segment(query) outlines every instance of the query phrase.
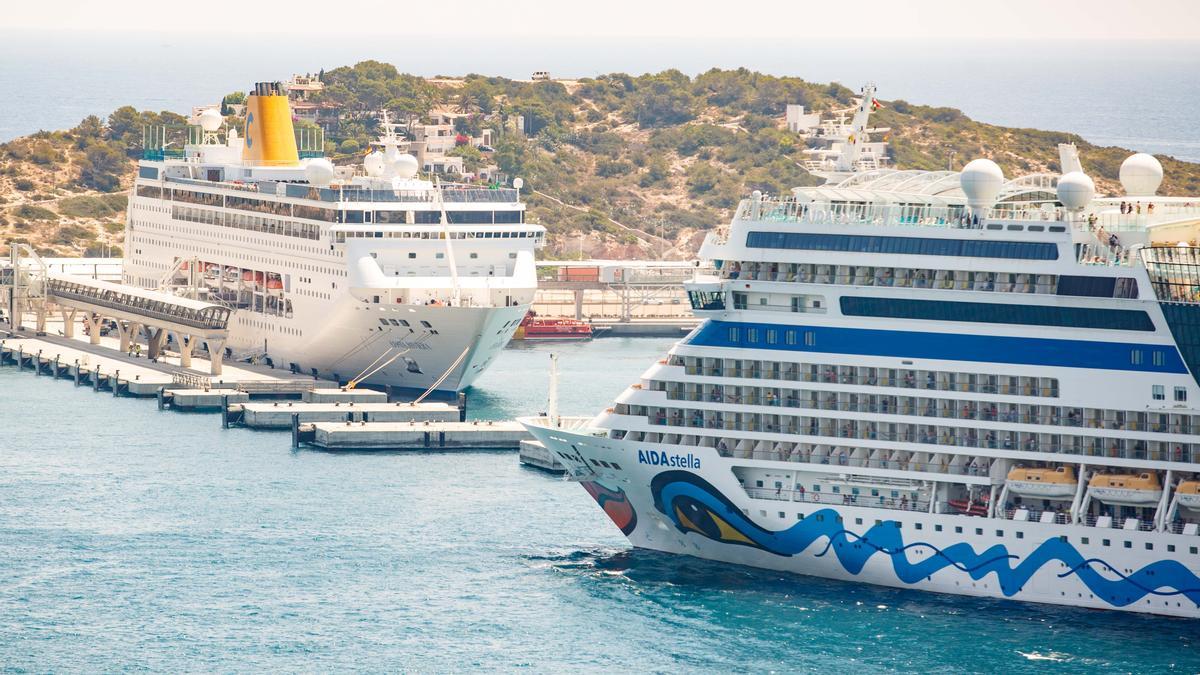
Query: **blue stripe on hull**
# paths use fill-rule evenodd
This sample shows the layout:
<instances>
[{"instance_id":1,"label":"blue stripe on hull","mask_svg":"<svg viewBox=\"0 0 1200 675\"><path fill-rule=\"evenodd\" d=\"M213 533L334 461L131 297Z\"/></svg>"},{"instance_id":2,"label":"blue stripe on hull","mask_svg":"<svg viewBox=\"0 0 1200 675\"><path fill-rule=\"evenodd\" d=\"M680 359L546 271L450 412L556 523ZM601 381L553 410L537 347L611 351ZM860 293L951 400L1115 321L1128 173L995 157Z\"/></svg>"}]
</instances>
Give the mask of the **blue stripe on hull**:
<instances>
[{"instance_id":1,"label":"blue stripe on hull","mask_svg":"<svg viewBox=\"0 0 1200 675\"><path fill-rule=\"evenodd\" d=\"M1164 345L942 333L732 322L708 320L687 343L692 345L822 353L961 361L1184 374L1188 372L1175 346ZM731 340L730 327L739 328L737 341ZM750 329L757 329L757 342L749 342ZM1140 363L1134 363L1133 350L1141 350ZM1161 352L1161 365L1155 365L1154 352ZM768 343L768 331L775 331L775 343ZM788 339L787 331L793 331L793 339Z\"/></svg>"}]
</instances>

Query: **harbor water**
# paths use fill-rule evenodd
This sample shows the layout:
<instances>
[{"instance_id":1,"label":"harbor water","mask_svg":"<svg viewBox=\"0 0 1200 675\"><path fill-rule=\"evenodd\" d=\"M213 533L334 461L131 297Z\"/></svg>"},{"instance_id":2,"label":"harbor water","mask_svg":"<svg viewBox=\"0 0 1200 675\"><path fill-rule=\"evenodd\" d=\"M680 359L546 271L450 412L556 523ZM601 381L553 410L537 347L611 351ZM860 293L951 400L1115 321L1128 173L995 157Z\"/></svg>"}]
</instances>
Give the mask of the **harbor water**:
<instances>
[{"instance_id":1,"label":"harbor water","mask_svg":"<svg viewBox=\"0 0 1200 675\"><path fill-rule=\"evenodd\" d=\"M1196 622L884 589L760 571L633 550L579 486L519 466L514 453L328 453L290 449L286 434L221 428L217 416L158 411L151 401L116 398L8 367L0 369L0 662L7 672L96 671L525 671L827 671L1194 672L1200 669L1200 629ZM585 344L523 346L507 349L470 395L471 416L501 419L545 409L548 352L560 353L563 414L591 413L603 407L669 347L670 339L607 339Z\"/></svg>"}]
</instances>

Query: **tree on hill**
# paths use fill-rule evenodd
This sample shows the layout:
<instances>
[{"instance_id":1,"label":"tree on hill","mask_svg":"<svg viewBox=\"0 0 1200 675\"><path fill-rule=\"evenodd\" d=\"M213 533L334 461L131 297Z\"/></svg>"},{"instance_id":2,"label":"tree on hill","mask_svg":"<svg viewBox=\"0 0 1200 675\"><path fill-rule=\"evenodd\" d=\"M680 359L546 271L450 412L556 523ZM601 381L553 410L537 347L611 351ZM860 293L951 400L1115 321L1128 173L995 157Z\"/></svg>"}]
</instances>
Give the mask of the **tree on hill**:
<instances>
[{"instance_id":1,"label":"tree on hill","mask_svg":"<svg viewBox=\"0 0 1200 675\"><path fill-rule=\"evenodd\" d=\"M696 116L697 102L690 89L690 82L687 76L676 70L669 70L655 75L647 75L635 80L635 88L627 103L626 118L637 123L641 128L658 127L688 122Z\"/></svg>"},{"instance_id":2,"label":"tree on hill","mask_svg":"<svg viewBox=\"0 0 1200 675\"><path fill-rule=\"evenodd\" d=\"M238 91L225 95L222 99L220 109L220 113L224 116L229 116L233 113L231 106L236 105L240 105L244 103L246 98L246 92Z\"/></svg>"},{"instance_id":3,"label":"tree on hill","mask_svg":"<svg viewBox=\"0 0 1200 675\"><path fill-rule=\"evenodd\" d=\"M120 188L120 178L128 168L125 154L120 147L111 142L98 142L87 149L80 164L80 181L82 185L101 191L110 192Z\"/></svg>"},{"instance_id":4,"label":"tree on hill","mask_svg":"<svg viewBox=\"0 0 1200 675\"><path fill-rule=\"evenodd\" d=\"M342 67L326 72L322 80L326 85L320 96L322 100L333 102L352 112L363 113L372 113L384 108L397 115L424 115L442 99L441 90L421 77L399 73L393 65L371 60L362 62L349 67Z\"/></svg>"}]
</instances>

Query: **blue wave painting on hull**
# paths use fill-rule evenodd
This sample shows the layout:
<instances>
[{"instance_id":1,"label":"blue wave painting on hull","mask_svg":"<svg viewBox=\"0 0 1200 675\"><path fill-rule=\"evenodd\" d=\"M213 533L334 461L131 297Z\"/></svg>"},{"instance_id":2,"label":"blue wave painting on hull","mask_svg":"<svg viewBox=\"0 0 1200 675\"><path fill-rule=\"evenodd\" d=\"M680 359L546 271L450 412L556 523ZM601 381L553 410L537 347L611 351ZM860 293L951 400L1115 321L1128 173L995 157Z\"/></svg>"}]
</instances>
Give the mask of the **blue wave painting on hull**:
<instances>
[{"instance_id":1,"label":"blue wave painting on hull","mask_svg":"<svg viewBox=\"0 0 1200 675\"><path fill-rule=\"evenodd\" d=\"M1029 556L1020 560L999 543L978 554L970 544L963 542L941 549L924 542L905 543L896 521L883 521L860 535L842 528L837 511L825 508L808 515L800 522L784 530L770 531L750 521L733 502L697 475L683 471L668 471L657 474L650 485L657 510L670 517L679 531L695 533L715 541L760 549L781 556L795 556L823 537L827 542L815 555L820 558L832 551L843 568L851 574L859 574L870 558L879 553L890 556L896 576L905 583L919 582L946 568L955 568L978 580L994 572L1005 596L1015 596L1035 573L1049 563L1060 561L1067 567L1058 577L1078 576L1095 596L1121 608L1148 596L1185 596L1200 607L1200 579L1177 560L1159 560L1126 576L1101 559L1083 557L1073 545L1057 537L1045 540ZM931 551L930 557L919 561L910 560L907 553L911 548ZM1118 578L1106 578L1101 571Z\"/></svg>"}]
</instances>

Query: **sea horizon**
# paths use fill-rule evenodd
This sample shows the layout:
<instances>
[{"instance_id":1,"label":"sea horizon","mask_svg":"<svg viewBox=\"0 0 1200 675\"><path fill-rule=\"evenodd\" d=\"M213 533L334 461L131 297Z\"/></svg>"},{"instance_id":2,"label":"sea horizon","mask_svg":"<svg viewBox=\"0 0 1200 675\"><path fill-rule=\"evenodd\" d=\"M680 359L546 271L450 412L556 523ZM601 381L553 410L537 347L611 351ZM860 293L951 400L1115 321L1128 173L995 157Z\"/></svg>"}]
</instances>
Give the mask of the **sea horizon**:
<instances>
[{"instance_id":1,"label":"sea horizon","mask_svg":"<svg viewBox=\"0 0 1200 675\"><path fill-rule=\"evenodd\" d=\"M403 35L389 42L367 32L359 39L272 34L255 37L251 46L245 34L128 32L97 37L77 31L0 31L0 60L12 65L0 72L0 88L20 94L0 100L0 142L42 130L68 129L90 114L103 116L121 106L184 112L193 106L214 102L227 92L247 89L254 81L287 79L293 73L316 72L371 59L392 63L403 72L425 76L478 74L526 79L533 70L549 70L554 77L575 78L618 72L637 74L675 68L691 76L712 68L743 68L821 83L836 82L855 89L874 81L881 99L958 108L974 120L1004 126L1068 132L1098 145L1112 145L1200 162L1200 140L1193 135L1197 115L1186 103L1200 98L1200 82L1189 74L1200 61L1200 42L1135 40L1121 41L1081 40L1055 42L1015 40L982 43L951 39L918 46L894 40L873 40L847 51L845 41L729 38L715 56L711 43L675 38L615 38L498 36L493 42L472 38L453 50L446 50L444 37Z\"/></svg>"}]
</instances>

